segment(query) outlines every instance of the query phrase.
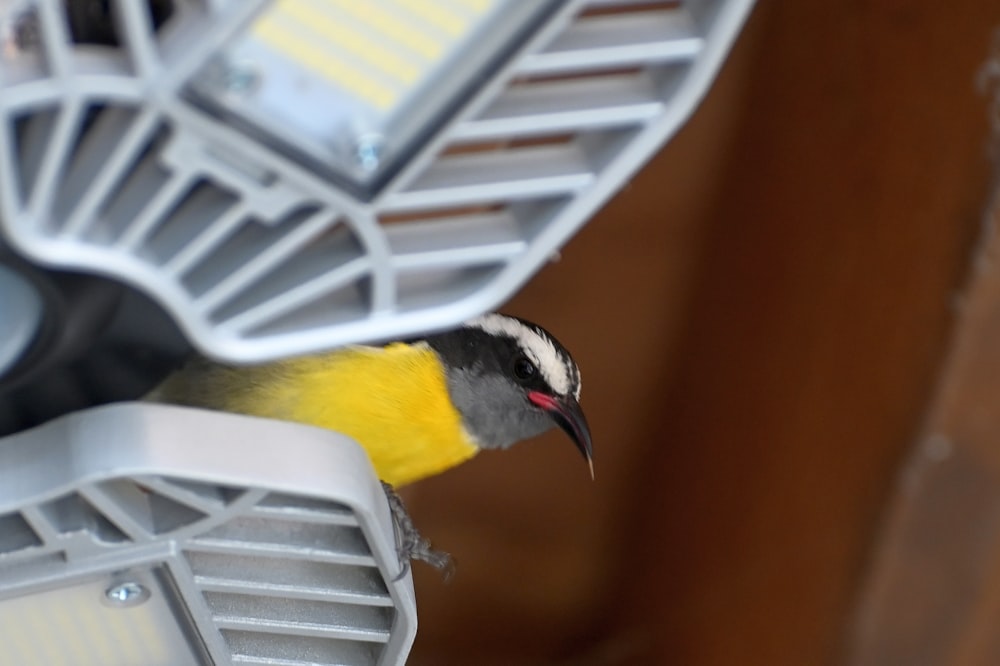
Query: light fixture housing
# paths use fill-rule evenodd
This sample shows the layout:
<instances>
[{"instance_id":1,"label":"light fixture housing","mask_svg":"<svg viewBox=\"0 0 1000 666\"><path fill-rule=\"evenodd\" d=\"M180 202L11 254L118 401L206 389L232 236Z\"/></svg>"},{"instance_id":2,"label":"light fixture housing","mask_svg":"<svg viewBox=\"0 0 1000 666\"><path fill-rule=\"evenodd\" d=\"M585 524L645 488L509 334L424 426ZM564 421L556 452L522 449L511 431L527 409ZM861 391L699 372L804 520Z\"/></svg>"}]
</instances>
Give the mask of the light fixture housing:
<instances>
[{"instance_id":1,"label":"light fixture housing","mask_svg":"<svg viewBox=\"0 0 1000 666\"><path fill-rule=\"evenodd\" d=\"M26 258L46 266L99 273L129 284L157 300L203 353L232 362L263 361L353 343L400 338L450 326L498 306L538 269L677 129L706 91L751 6L751 0L513 2L501 5L444 48L440 69L420 67L379 116L349 105L361 84L338 89L320 69L325 51L293 52L286 29L312 17L316 28L333 29L325 13L346 5L387 12L384 2L221 0L157 0L158 13L139 0L109 0L114 33L89 42L76 38L63 0L20 0L6 17L8 37L18 16L31 16L31 40L9 40L0 54L0 236ZM345 43L343 58L357 56L353 81L378 45ZM294 97L300 87L307 100L326 100L330 109L318 109ZM301 87L280 75L301 64ZM349 164L351 150L371 165L358 171ZM285 27L284 38L266 38L275 23ZM359 35L379 21L355 21ZM282 11L307 16L285 20Z\"/></svg>"},{"instance_id":2,"label":"light fixture housing","mask_svg":"<svg viewBox=\"0 0 1000 666\"><path fill-rule=\"evenodd\" d=\"M380 486L361 447L337 433L299 425L170 406L130 403L86 410L0 441L0 641L3 663L88 666L221 666L231 664L402 664L415 635L417 619L410 573L399 565L393 524Z\"/></svg>"}]
</instances>

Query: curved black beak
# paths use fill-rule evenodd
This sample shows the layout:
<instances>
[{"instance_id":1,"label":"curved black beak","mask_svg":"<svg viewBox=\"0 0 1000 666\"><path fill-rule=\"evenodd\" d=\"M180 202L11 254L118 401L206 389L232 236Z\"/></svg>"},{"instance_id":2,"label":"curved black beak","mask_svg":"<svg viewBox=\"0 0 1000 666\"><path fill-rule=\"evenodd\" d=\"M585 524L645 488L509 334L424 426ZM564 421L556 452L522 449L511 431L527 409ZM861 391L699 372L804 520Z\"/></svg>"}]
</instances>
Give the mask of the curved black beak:
<instances>
[{"instance_id":1,"label":"curved black beak","mask_svg":"<svg viewBox=\"0 0 1000 666\"><path fill-rule=\"evenodd\" d=\"M564 430L573 441L588 463L592 480L594 475L592 443L590 430L581 407L576 399L570 396L564 397L556 397L536 391L530 391L527 396L533 404L546 411L559 427Z\"/></svg>"}]
</instances>

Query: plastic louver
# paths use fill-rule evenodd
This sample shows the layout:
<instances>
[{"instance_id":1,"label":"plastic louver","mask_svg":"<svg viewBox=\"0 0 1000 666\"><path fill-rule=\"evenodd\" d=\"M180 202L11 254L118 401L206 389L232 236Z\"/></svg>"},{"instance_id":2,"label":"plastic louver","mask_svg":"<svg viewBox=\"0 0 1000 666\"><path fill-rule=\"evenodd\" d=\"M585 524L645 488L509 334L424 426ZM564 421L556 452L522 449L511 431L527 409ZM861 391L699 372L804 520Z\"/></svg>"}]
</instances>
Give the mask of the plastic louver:
<instances>
[{"instance_id":1,"label":"plastic louver","mask_svg":"<svg viewBox=\"0 0 1000 666\"><path fill-rule=\"evenodd\" d=\"M210 355L234 361L264 360L353 342L395 338L450 325L497 306L537 270L676 130L706 90L750 8L751 0L690 0L679 2L567 1L398 171L367 199L340 189L279 151L201 110L186 94L189 78L261 2L213 0L176 1L169 21L155 32L143 2L112 0L122 35L119 46L72 45L61 0L29 0L11 5L37 13L37 46L0 54L0 233L23 254L46 265L99 272L132 284L156 298L179 322L193 343Z\"/></svg>"},{"instance_id":2,"label":"plastic louver","mask_svg":"<svg viewBox=\"0 0 1000 666\"><path fill-rule=\"evenodd\" d=\"M21 470L0 486L0 613L5 657L22 664L45 663L46 654L38 647L56 633L76 664L157 664L358 665L402 663L416 634L416 615L410 574L394 581L399 572L392 527L384 497L362 449L339 435L308 427L160 405L119 404L72 415L4 440L0 453L0 470ZM108 610L105 597L124 585L140 585L151 592L145 604ZM139 609L152 614L132 631L123 631L119 625ZM44 608L47 592L58 591L50 608L34 616L25 609ZM18 636L25 638L25 654L18 653ZM65 663L49 653L50 663ZM80 624L92 615L89 629Z\"/></svg>"}]
</instances>

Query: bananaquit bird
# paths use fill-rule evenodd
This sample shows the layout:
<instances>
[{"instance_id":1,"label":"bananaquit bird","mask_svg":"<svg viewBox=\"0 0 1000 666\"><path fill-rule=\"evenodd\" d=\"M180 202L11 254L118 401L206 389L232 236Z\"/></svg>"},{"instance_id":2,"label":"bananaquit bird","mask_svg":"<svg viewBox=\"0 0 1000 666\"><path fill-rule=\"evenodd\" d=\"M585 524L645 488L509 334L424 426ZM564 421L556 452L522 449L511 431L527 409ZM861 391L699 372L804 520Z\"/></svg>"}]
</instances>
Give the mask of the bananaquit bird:
<instances>
[{"instance_id":1,"label":"bananaquit bird","mask_svg":"<svg viewBox=\"0 0 1000 666\"><path fill-rule=\"evenodd\" d=\"M310 424L347 434L364 447L381 481L395 488L444 471L487 449L503 449L558 425L567 433L587 460L593 476L591 435L579 402L581 385L579 369L566 349L542 327L521 319L489 313L452 330L413 341L391 343L383 347L353 346L314 356L295 358L260 366L232 367L197 359L167 379L149 397L153 400ZM445 563L414 530L391 487L386 490L404 538L405 555L440 565Z\"/></svg>"}]
</instances>

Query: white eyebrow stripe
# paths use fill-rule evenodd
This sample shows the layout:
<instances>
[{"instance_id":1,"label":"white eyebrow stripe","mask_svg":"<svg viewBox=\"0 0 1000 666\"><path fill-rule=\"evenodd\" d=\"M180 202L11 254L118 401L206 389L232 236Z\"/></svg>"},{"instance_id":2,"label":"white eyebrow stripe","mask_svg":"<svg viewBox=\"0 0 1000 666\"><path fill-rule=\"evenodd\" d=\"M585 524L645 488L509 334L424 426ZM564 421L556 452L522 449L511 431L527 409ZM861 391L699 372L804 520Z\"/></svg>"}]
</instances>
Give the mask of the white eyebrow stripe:
<instances>
[{"instance_id":1,"label":"white eyebrow stripe","mask_svg":"<svg viewBox=\"0 0 1000 666\"><path fill-rule=\"evenodd\" d=\"M505 335L515 340L537 365L547 384L559 395L568 395L575 384L574 396L579 400L580 388L579 379L575 383L569 373L578 373L575 363L564 355L547 337L526 326L516 319L495 313L490 313L469 321L466 325L478 328L489 334L496 335Z\"/></svg>"}]
</instances>

